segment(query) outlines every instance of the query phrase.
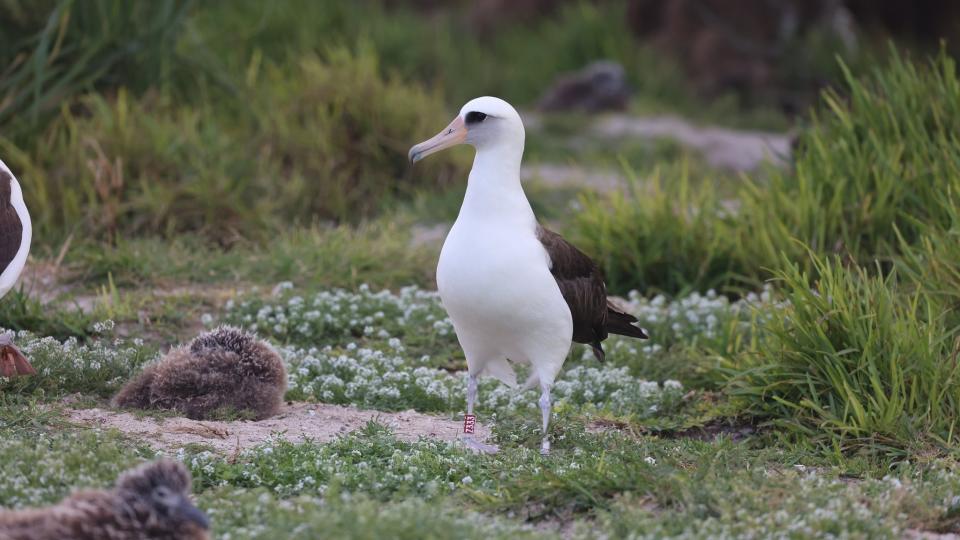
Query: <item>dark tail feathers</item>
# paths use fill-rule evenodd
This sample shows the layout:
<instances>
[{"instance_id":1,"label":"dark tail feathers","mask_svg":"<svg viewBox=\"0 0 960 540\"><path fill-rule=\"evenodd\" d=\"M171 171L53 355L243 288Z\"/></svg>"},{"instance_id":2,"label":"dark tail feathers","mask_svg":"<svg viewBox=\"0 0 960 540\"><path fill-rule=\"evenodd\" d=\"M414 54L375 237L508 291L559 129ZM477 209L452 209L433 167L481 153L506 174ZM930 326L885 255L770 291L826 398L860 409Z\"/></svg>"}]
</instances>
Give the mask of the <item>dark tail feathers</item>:
<instances>
[{"instance_id":1,"label":"dark tail feathers","mask_svg":"<svg viewBox=\"0 0 960 540\"><path fill-rule=\"evenodd\" d=\"M615 334L642 339L648 339L649 337L644 329L633 325L637 320L635 316L620 312L608 306L607 319L605 327L608 333Z\"/></svg>"},{"instance_id":2,"label":"dark tail feathers","mask_svg":"<svg viewBox=\"0 0 960 540\"><path fill-rule=\"evenodd\" d=\"M612 307L608 306L607 319L604 329L607 334L615 334L642 339L649 339L645 329L632 325L638 320L631 315L619 311ZM601 340L599 339L589 343L597 360L601 363L605 361L605 354L603 350Z\"/></svg>"}]
</instances>

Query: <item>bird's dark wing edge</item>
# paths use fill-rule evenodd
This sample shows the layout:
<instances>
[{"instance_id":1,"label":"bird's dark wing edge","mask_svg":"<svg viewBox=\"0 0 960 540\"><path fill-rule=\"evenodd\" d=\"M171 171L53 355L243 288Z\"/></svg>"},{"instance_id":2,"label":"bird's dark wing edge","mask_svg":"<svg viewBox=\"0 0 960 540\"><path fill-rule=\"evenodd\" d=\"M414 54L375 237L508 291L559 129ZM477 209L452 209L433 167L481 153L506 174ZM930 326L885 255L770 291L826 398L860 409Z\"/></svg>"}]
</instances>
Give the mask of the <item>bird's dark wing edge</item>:
<instances>
[{"instance_id":1,"label":"bird's dark wing edge","mask_svg":"<svg viewBox=\"0 0 960 540\"><path fill-rule=\"evenodd\" d=\"M573 334L573 341L590 345L596 358L602 362L605 356L601 343L611 332L632 337L645 338L646 334L640 329L632 325L637 319L623 312L610 304L606 295L606 288L601 271L592 259L558 234L539 225L537 235L551 260L551 271L571 312L574 327Z\"/></svg>"},{"instance_id":2,"label":"bird's dark wing edge","mask_svg":"<svg viewBox=\"0 0 960 540\"><path fill-rule=\"evenodd\" d=\"M12 177L6 171L0 171L0 195L5 195L0 197L0 273L2 273L13 260L20 248L22 241L23 226L17 213L10 200Z\"/></svg>"}]
</instances>

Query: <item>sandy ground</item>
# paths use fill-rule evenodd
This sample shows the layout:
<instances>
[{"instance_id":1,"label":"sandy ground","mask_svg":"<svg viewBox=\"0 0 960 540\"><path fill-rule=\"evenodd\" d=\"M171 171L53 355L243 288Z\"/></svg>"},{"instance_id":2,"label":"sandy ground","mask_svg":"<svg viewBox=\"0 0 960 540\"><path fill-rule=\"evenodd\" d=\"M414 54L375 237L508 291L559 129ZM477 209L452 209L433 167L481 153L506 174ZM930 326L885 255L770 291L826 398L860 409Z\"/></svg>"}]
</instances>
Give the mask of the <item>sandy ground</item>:
<instances>
[{"instance_id":1,"label":"sandy ground","mask_svg":"<svg viewBox=\"0 0 960 540\"><path fill-rule=\"evenodd\" d=\"M258 445L273 434L279 434L286 440L297 442L307 439L320 443L330 442L337 437L364 427L372 419L391 427L400 440L415 441L422 436L448 441L456 440L462 426L462 422L419 413L412 410L393 413L324 404L295 403L284 407L277 416L261 421L196 421L180 417L165 418L139 417L129 413L102 409L66 409L69 419L76 423L93 427L113 428L143 441L164 452L172 452L188 444L195 443L208 445L223 453L228 453ZM490 437L490 429L478 423L476 434L477 440L484 441Z\"/></svg>"}]
</instances>

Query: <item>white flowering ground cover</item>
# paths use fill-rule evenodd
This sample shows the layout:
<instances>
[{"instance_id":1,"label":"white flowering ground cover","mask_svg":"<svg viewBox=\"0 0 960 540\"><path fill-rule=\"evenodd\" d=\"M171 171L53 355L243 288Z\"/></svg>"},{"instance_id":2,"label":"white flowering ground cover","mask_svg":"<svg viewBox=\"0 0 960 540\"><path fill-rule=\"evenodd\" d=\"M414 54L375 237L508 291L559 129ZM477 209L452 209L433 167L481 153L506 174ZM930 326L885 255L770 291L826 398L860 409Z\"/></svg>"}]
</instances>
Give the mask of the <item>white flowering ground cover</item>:
<instances>
[{"instance_id":1,"label":"white flowering ground cover","mask_svg":"<svg viewBox=\"0 0 960 540\"><path fill-rule=\"evenodd\" d=\"M456 342L451 321L446 316L435 291L426 291L414 286L405 287L394 293L388 290L373 291L368 285L362 285L355 291L340 289L327 290L306 296L295 292L291 283L281 283L273 289L271 297L265 299L256 294L227 303L224 322L241 326L282 343L312 347L325 346L346 346L351 343L373 341L388 341L395 350L401 347L413 354L429 354L454 353Z\"/></svg>"},{"instance_id":2,"label":"white flowering ground cover","mask_svg":"<svg viewBox=\"0 0 960 540\"><path fill-rule=\"evenodd\" d=\"M215 538L558 538L900 538L909 531L951 531L960 517L960 467L947 457L891 462L827 453L779 438L775 431L738 442L723 436L711 441L686 438L662 426L696 424L705 411L736 409L734 400L716 397L723 377L713 358L759 338L756 322L781 307L770 290L734 301L711 292L670 300L629 295L624 304L652 334L649 342L613 338L606 343L609 361L601 366L585 349L576 347L556 384L552 457L539 456L539 418L535 392L519 393L491 380L481 384L479 414L492 425L500 453L492 456L472 454L458 445L430 439L405 443L377 422L328 444L287 442L278 436L228 456L193 444L170 454L190 467L198 503L211 517ZM289 400L326 402L387 411L414 409L457 419L464 411L464 367L452 328L434 292L411 287L392 292L370 288L306 292L285 285L241 294L202 320L207 325L230 323L247 327L273 343L288 366ZM52 503L79 486L107 486L124 469L157 454L133 436L65 424L57 409L62 398L88 400L99 405L169 344L112 337L109 322L90 330L99 336L83 342L18 334L17 340L44 377L0 381L0 506L22 507ZM624 428L594 430L595 422Z\"/></svg>"},{"instance_id":3,"label":"white flowering ground cover","mask_svg":"<svg viewBox=\"0 0 960 540\"><path fill-rule=\"evenodd\" d=\"M222 322L240 325L285 344L279 348L289 367L289 399L308 399L389 410L412 408L423 411L461 412L464 407L465 374L437 368L454 364L462 357L450 321L446 316L436 292L412 287L402 288L398 293L361 286L357 291L335 290L306 295L300 294L284 283L267 299L256 296L227 303ZM648 381L634 375L624 366L600 366L585 356L580 363L572 362L555 387L554 397L559 406L593 406L616 414L645 416L678 407L684 387L676 380ZM711 294L708 303L697 300L680 306L657 299L649 304L634 300L643 321L653 328L669 325L663 341L668 346L679 339L678 332L715 337L720 319L726 326L741 318L742 305L725 302ZM495 414L536 413L536 392L520 394L491 380L482 382L479 398L481 411ZM651 359L664 350L664 344L645 344L614 339L610 346L612 363L640 362ZM706 326L686 313L695 311Z\"/></svg>"},{"instance_id":4,"label":"white flowering ground cover","mask_svg":"<svg viewBox=\"0 0 960 540\"><path fill-rule=\"evenodd\" d=\"M289 399L315 399L323 402L387 410L402 410L412 408L422 411L460 412L465 406L466 377L464 372L451 373L434 367L430 357L410 358L389 345L387 351L375 348L357 347L352 343L343 348L303 349L283 346L280 351L288 366ZM557 406L591 406L607 409L615 413L644 415L677 406L682 393L682 384L669 379L663 385L632 376L625 367L601 368L581 365L570 368L555 386L553 396ZM527 413L535 416L537 393L533 390L522 393L491 380L484 380L480 386L478 410L489 413L508 414Z\"/></svg>"},{"instance_id":5,"label":"white flowering ground cover","mask_svg":"<svg viewBox=\"0 0 960 540\"><path fill-rule=\"evenodd\" d=\"M28 332L16 333L16 344L30 360L40 376L9 379L0 377L0 395L23 395L56 397L80 392L93 396L108 397L118 390L125 382L145 364L156 356L156 347L145 345L142 340L105 339L82 343L73 337L61 342L51 337L37 337ZM108 321L98 324L95 329L98 333L111 331L114 325Z\"/></svg>"}]
</instances>

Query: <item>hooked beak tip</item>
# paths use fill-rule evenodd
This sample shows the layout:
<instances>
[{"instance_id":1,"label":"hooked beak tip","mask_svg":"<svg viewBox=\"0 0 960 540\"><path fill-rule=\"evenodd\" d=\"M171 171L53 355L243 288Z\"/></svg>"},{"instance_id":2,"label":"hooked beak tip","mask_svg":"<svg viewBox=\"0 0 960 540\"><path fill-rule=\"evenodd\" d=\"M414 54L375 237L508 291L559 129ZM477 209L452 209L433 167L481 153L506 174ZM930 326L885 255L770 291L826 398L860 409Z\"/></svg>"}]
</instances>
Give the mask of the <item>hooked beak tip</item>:
<instances>
[{"instance_id":1,"label":"hooked beak tip","mask_svg":"<svg viewBox=\"0 0 960 540\"><path fill-rule=\"evenodd\" d=\"M432 154L455 145L466 142L467 129L462 117L458 116L443 130L433 137L410 148L408 155L411 165Z\"/></svg>"}]
</instances>

